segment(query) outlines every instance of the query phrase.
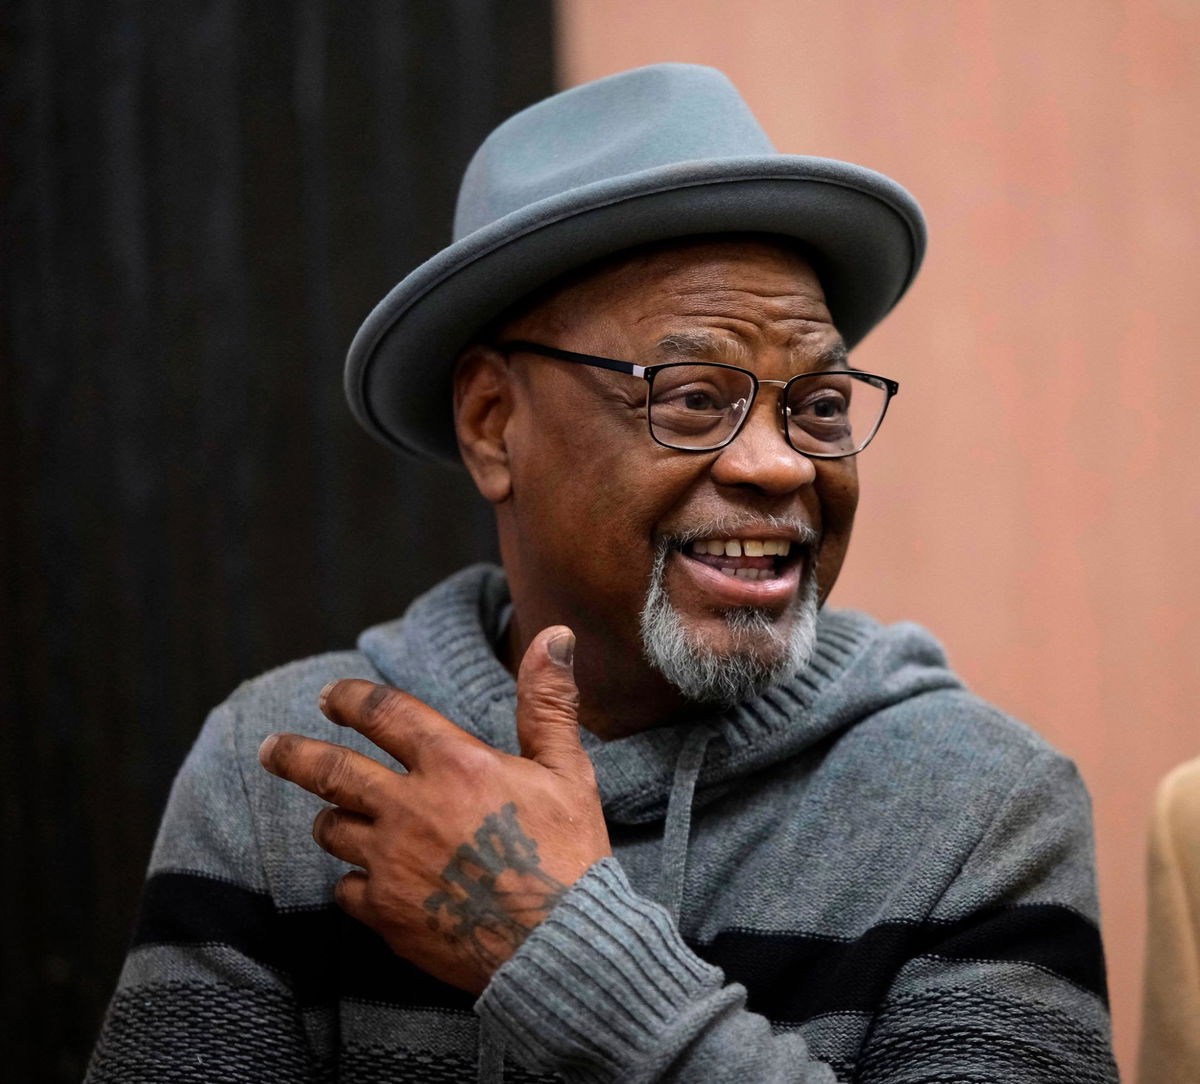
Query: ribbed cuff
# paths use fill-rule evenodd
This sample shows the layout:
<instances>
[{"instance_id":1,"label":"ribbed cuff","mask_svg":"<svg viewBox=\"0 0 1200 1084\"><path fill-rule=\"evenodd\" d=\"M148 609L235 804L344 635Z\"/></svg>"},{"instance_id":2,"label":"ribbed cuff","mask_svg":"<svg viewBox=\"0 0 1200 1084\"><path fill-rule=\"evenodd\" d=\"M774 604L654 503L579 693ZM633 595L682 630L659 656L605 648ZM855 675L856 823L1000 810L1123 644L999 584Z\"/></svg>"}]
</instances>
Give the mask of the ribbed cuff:
<instances>
[{"instance_id":1,"label":"ribbed cuff","mask_svg":"<svg viewBox=\"0 0 1200 1084\"><path fill-rule=\"evenodd\" d=\"M570 1066L573 1079L602 1081L629 1078L648 1062L657 1062L679 1042L694 1033L696 1011L724 982L720 970L700 960L687 946L664 908L634 892L617 860L606 858L591 867L495 975L474 1007L484 1022L504 1035L506 1047L530 1068L548 1072Z\"/></svg>"}]
</instances>

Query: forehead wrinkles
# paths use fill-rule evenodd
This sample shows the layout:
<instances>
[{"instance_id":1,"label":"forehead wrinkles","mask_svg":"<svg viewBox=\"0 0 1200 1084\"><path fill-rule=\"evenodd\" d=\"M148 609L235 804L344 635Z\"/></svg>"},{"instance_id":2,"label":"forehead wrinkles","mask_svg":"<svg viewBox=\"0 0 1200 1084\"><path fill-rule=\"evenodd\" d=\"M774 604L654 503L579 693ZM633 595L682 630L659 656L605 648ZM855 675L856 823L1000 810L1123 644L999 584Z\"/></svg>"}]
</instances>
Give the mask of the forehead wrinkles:
<instances>
[{"instance_id":1,"label":"forehead wrinkles","mask_svg":"<svg viewBox=\"0 0 1200 1084\"><path fill-rule=\"evenodd\" d=\"M732 364L744 365L755 358L754 344L779 345L786 350L790 361L802 366L814 364L823 367L843 367L847 361L847 351L831 324L803 320L797 328L792 321L788 326L764 329L756 321L739 327L740 321L721 319L710 325L687 329L674 329L658 338L655 345L657 355L664 357L722 361Z\"/></svg>"},{"instance_id":2,"label":"forehead wrinkles","mask_svg":"<svg viewBox=\"0 0 1200 1084\"><path fill-rule=\"evenodd\" d=\"M671 276L665 281L676 295L683 298L699 296L718 304L737 304L746 302L763 307L773 315L781 317L799 313L823 314L826 310L823 290L815 279L810 280L799 268L763 268L750 265L748 276L738 264L726 266L718 264L690 269L687 273ZM744 281L748 277L754 282Z\"/></svg>"},{"instance_id":3,"label":"forehead wrinkles","mask_svg":"<svg viewBox=\"0 0 1200 1084\"><path fill-rule=\"evenodd\" d=\"M772 274L750 282L704 281L662 283L661 294L646 296L634 318L634 323L666 324L659 329L673 335L677 331L671 325L677 321L692 323L700 329L711 329L709 341L739 339L792 349L802 348L815 336L828 336L833 329L830 314L818 285L798 282L790 275L777 276L780 281L771 283Z\"/></svg>"}]
</instances>

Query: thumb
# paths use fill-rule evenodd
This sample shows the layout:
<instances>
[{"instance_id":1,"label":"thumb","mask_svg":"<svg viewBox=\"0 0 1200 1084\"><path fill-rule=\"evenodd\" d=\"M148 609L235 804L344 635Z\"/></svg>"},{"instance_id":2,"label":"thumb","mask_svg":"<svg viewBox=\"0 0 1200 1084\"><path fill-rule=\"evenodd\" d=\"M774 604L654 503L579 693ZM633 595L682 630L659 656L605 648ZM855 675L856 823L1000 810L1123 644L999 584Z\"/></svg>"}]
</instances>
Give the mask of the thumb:
<instances>
[{"instance_id":1,"label":"thumb","mask_svg":"<svg viewBox=\"0 0 1200 1084\"><path fill-rule=\"evenodd\" d=\"M552 626L541 631L530 644L520 664L517 680L517 730L521 751L524 756L554 770L573 774L588 760L579 739L577 715L579 696L573 673L574 633L566 626Z\"/></svg>"}]
</instances>

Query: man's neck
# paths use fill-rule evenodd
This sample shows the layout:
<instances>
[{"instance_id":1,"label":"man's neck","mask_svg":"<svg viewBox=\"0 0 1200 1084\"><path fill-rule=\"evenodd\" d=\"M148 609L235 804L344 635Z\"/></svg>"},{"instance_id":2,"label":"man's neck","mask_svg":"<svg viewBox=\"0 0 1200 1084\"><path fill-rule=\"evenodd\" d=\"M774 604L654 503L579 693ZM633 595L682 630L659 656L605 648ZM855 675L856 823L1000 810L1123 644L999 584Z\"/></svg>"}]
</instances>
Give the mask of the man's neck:
<instances>
[{"instance_id":1,"label":"man's neck","mask_svg":"<svg viewBox=\"0 0 1200 1084\"><path fill-rule=\"evenodd\" d=\"M579 724L604 741L613 740L646 730L682 721L702 710L686 699L635 652L606 650L601 645L589 643L587 633L577 633L578 642L574 658L575 679L580 692ZM540 627L526 634L514 609L496 650L500 659L515 677L529 643Z\"/></svg>"}]
</instances>

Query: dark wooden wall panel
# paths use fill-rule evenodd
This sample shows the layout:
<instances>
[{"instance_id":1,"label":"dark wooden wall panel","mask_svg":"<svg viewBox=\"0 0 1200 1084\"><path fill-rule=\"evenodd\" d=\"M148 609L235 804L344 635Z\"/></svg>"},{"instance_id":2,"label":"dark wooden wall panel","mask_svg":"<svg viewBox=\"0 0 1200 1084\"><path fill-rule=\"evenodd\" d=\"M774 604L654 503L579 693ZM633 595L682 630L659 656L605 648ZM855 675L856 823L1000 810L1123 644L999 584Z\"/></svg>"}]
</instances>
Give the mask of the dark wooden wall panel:
<instances>
[{"instance_id":1,"label":"dark wooden wall panel","mask_svg":"<svg viewBox=\"0 0 1200 1084\"><path fill-rule=\"evenodd\" d=\"M5 1080L78 1081L128 938L143 868L172 775L207 711L242 679L295 657L350 643L364 625L396 615L414 595L459 565L494 554L490 513L457 472L395 460L357 430L340 395L341 358L362 316L400 277L447 240L457 179L474 145L496 121L553 89L553 32L550 0L367 0L93 2L14 0L0 14L0 548L4 570L0 665L0 808L3 854L0 1062Z\"/></svg>"}]
</instances>

